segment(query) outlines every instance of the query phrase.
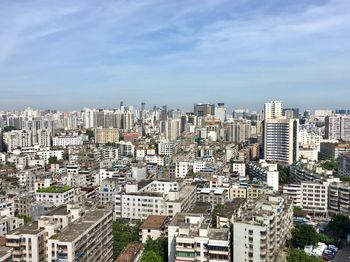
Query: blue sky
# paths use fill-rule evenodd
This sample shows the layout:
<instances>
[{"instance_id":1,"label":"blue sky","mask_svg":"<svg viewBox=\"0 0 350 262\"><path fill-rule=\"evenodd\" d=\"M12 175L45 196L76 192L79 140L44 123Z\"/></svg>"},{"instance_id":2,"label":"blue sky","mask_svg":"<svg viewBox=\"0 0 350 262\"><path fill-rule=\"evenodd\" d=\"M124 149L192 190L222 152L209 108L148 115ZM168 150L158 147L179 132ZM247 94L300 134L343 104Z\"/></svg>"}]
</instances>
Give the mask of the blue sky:
<instances>
[{"instance_id":1,"label":"blue sky","mask_svg":"<svg viewBox=\"0 0 350 262\"><path fill-rule=\"evenodd\" d=\"M194 102L224 102L231 108L247 108L260 109L265 101L276 99L283 100L285 105L306 108L350 108L350 0L299 1L279 0L195 0L177 1L143 0L136 1L48 0L0 0L0 109L15 109L29 106L39 108L55 108L63 110L79 109L83 107L115 107L121 99L127 104L137 105L144 100L148 106L167 104L174 108L191 109Z\"/></svg>"}]
</instances>

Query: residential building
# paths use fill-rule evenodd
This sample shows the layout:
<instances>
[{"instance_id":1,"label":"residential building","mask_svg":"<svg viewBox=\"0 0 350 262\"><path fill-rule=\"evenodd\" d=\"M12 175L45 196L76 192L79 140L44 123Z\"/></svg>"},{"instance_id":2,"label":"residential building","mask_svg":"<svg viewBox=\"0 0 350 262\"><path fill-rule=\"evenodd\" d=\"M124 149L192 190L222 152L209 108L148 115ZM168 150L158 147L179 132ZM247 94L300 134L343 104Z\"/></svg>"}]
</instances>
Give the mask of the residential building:
<instances>
[{"instance_id":1,"label":"residential building","mask_svg":"<svg viewBox=\"0 0 350 262\"><path fill-rule=\"evenodd\" d=\"M119 130L120 129L111 127L107 128L99 127L95 129L95 143L100 144L115 143L119 142Z\"/></svg>"},{"instance_id":2,"label":"residential building","mask_svg":"<svg viewBox=\"0 0 350 262\"><path fill-rule=\"evenodd\" d=\"M112 226L113 216L112 209L107 207L106 207L89 210L79 218L48 239L47 244L47 249L48 261L52 261L63 260L68 262L81 261L90 261L92 260L97 262L112 261L113 255L113 239Z\"/></svg>"},{"instance_id":3,"label":"residential building","mask_svg":"<svg viewBox=\"0 0 350 262\"><path fill-rule=\"evenodd\" d=\"M252 179L255 179L259 181L266 182L268 186L272 187L273 191L278 191L279 187L279 173L277 169L277 164L273 163L269 163L264 160L259 160L259 162L251 162L247 163L246 168L247 175Z\"/></svg>"},{"instance_id":4,"label":"residential building","mask_svg":"<svg viewBox=\"0 0 350 262\"><path fill-rule=\"evenodd\" d=\"M350 176L350 152L348 153L340 154L339 157L338 174L340 176Z\"/></svg>"},{"instance_id":5,"label":"residential building","mask_svg":"<svg viewBox=\"0 0 350 262\"><path fill-rule=\"evenodd\" d=\"M161 237L166 237L167 233L167 228L168 218L167 216L157 215L149 215L144 221L140 227L140 235L141 235L140 239L143 244L145 244L148 239L156 240L157 239Z\"/></svg>"},{"instance_id":6,"label":"residential building","mask_svg":"<svg viewBox=\"0 0 350 262\"><path fill-rule=\"evenodd\" d=\"M69 203L73 202L74 198L74 188L73 188L69 186L50 186L50 187L39 189L35 192L35 198L37 202L42 202L51 203L56 206L58 206Z\"/></svg>"},{"instance_id":7,"label":"residential building","mask_svg":"<svg viewBox=\"0 0 350 262\"><path fill-rule=\"evenodd\" d=\"M339 155L343 153L350 152L350 143L346 143L326 142L322 142L320 145L320 158L323 159L336 159L340 156Z\"/></svg>"},{"instance_id":8,"label":"residential building","mask_svg":"<svg viewBox=\"0 0 350 262\"><path fill-rule=\"evenodd\" d=\"M198 261L202 262L207 261L216 261L229 262L231 257L230 242L230 230L227 228L222 228L218 229L209 227L209 220L205 215L198 213L177 213L171 222L168 227L168 258L169 262L182 261Z\"/></svg>"},{"instance_id":9,"label":"residential building","mask_svg":"<svg viewBox=\"0 0 350 262\"><path fill-rule=\"evenodd\" d=\"M298 141L299 123L298 119L289 119L280 117L282 118L274 118L265 120L264 136L264 157L267 161L271 161L278 162L285 164L291 164L297 161L298 155L299 143Z\"/></svg>"},{"instance_id":10,"label":"residential building","mask_svg":"<svg viewBox=\"0 0 350 262\"><path fill-rule=\"evenodd\" d=\"M233 261L244 261L251 262L255 261L270 262L278 261L279 255L283 248L287 240L291 238L291 231L293 227L293 207L292 203L287 197L275 195L267 195L262 197L257 201L256 201L253 207L247 209L241 213L241 216L236 219L233 224Z\"/></svg>"},{"instance_id":11,"label":"residential building","mask_svg":"<svg viewBox=\"0 0 350 262\"><path fill-rule=\"evenodd\" d=\"M66 135L68 136L57 136L53 137L53 146L58 147L62 147L64 148L70 145L77 146L83 145L83 138L80 136L72 136Z\"/></svg>"},{"instance_id":12,"label":"residential building","mask_svg":"<svg viewBox=\"0 0 350 262\"><path fill-rule=\"evenodd\" d=\"M344 215L348 217L350 216L350 184L347 182L343 182L337 181L339 182L333 182L329 184L328 191L328 195L329 199L328 204L328 211L333 214L337 215L338 214Z\"/></svg>"},{"instance_id":13,"label":"residential building","mask_svg":"<svg viewBox=\"0 0 350 262\"><path fill-rule=\"evenodd\" d=\"M203 117L209 115L215 116L215 104L204 103L194 104L194 115L199 117Z\"/></svg>"}]
</instances>

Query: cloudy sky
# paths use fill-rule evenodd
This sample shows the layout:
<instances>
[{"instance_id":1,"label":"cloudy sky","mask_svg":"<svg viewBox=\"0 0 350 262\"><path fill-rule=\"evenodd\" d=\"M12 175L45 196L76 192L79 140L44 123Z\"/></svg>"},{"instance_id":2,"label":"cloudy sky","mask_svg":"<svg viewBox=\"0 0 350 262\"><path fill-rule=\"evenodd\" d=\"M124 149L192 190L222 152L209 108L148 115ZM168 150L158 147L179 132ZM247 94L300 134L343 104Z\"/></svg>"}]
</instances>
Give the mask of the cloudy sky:
<instances>
[{"instance_id":1,"label":"cloudy sky","mask_svg":"<svg viewBox=\"0 0 350 262\"><path fill-rule=\"evenodd\" d=\"M63 110L80 109L84 107L116 107L121 99L126 104L138 105L143 100L149 106L167 104L171 107L190 109L195 102L223 102L230 107L260 109L265 101L276 99L283 100L285 105L306 108L350 108L350 0L302 0L298 1L282 0L140 0L136 1L118 0L111 1L72 0L0 0L0 109L15 109L29 106L39 108L54 108Z\"/></svg>"}]
</instances>

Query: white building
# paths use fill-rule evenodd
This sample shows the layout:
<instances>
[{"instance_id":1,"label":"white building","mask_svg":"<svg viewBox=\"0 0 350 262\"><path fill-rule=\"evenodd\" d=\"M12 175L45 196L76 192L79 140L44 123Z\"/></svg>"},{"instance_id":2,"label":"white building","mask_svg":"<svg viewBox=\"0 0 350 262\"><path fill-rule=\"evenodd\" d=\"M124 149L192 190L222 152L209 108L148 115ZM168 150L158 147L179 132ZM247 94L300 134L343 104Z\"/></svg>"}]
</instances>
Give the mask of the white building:
<instances>
[{"instance_id":1,"label":"white building","mask_svg":"<svg viewBox=\"0 0 350 262\"><path fill-rule=\"evenodd\" d=\"M291 202L288 198L279 196L267 196L262 197L254 203L254 208L242 212L240 217L235 220L233 224L233 261L254 261L277 262L279 257L279 255L287 240L291 238L291 231L293 227L293 206Z\"/></svg>"},{"instance_id":2,"label":"white building","mask_svg":"<svg viewBox=\"0 0 350 262\"><path fill-rule=\"evenodd\" d=\"M53 137L53 146L61 147L65 147L64 148L70 145L74 145L76 146L83 145L83 138L80 136L61 136L57 137Z\"/></svg>"},{"instance_id":3,"label":"white building","mask_svg":"<svg viewBox=\"0 0 350 262\"><path fill-rule=\"evenodd\" d=\"M266 182L269 187L273 187L271 188L275 191L278 191L279 187L279 173L277 169L277 164L272 163L268 163L264 160L260 160L258 163L254 162L249 162L246 167L247 167L247 175L253 179L260 181Z\"/></svg>"},{"instance_id":4,"label":"white building","mask_svg":"<svg viewBox=\"0 0 350 262\"><path fill-rule=\"evenodd\" d=\"M168 258L169 262L182 261L198 261L202 262L211 261L216 261L229 262L231 257L230 242L230 230L227 228L222 228L218 229L209 227L208 218L202 214L188 213L177 213L171 222L168 227Z\"/></svg>"},{"instance_id":5,"label":"white building","mask_svg":"<svg viewBox=\"0 0 350 262\"><path fill-rule=\"evenodd\" d=\"M232 163L232 172L236 172L238 173L240 177L245 177L246 173L246 164L242 162L236 162Z\"/></svg>"},{"instance_id":6,"label":"white building","mask_svg":"<svg viewBox=\"0 0 350 262\"><path fill-rule=\"evenodd\" d=\"M73 202L74 198L74 188L67 186L58 187L54 186L51 186L51 187L39 189L35 192L35 198L37 202L51 203L55 205L55 206L59 206L65 204Z\"/></svg>"},{"instance_id":7,"label":"white building","mask_svg":"<svg viewBox=\"0 0 350 262\"><path fill-rule=\"evenodd\" d=\"M298 138L299 122L297 119L277 118L272 119L265 119L264 140L264 157L267 161L282 162L280 163L291 164L298 160L298 153L299 145Z\"/></svg>"}]
</instances>

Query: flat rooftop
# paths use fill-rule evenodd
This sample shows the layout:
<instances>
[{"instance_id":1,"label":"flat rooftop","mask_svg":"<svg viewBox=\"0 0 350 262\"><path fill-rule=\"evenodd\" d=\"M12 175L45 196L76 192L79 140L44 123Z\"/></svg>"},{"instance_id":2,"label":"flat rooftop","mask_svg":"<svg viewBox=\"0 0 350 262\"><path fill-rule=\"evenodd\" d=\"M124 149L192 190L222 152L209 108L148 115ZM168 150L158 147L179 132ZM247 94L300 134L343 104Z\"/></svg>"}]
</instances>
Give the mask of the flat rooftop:
<instances>
[{"instance_id":1,"label":"flat rooftop","mask_svg":"<svg viewBox=\"0 0 350 262\"><path fill-rule=\"evenodd\" d=\"M150 228L151 229L159 229L159 230L163 227L166 222L168 217L167 216L157 215L149 215L143 223L140 228L142 229L146 229Z\"/></svg>"},{"instance_id":2,"label":"flat rooftop","mask_svg":"<svg viewBox=\"0 0 350 262\"><path fill-rule=\"evenodd\" d=\"M78 238L80 236L100 219L108 213L111 212L111 209L93 209L95 210L90 210L85 213L82 217L70 224L60 232L52 236L51 238L54 239L58 240L62 242L72 242Z\"/></svg>"},{"instance_id":3,"label":"flat rooftop","mask_svg":"<svg viewBox=\"0 0 350 262\"><path fill-rule=\"evenodd\" d=\"M45 215L43 216L51 216L60 215L64 216L62 215L67 215L68 213L67 209L67 205L63 205L61 206L60 206L54 209Z\"/></svg>"},{"instance_id":4,"label":"flat rooftop","mask_svg":"<svg viewBox=\"0 0 350 262\"><path fill-rule=\"evenodd\" d=\"M39 229L38 227L38 223L36 220L35 222L28 224L15 230L8 235L16 235L29 234L33 234L35 235L41 232L44 229Z\"/></svg>"},{"instance_id":5,"label":"flat rooftop","mask_svg":"<svg viewBox=\"0 0 350 262\"><path fill-rule=\"evenodd\" d=\"M223 208L219 214L220 216L224 216L225 217L233 215L235 212L236 211L247 201L243 198L236 198L231 202L227 202L225 203Z\"/></svg>"}]
</instances>

